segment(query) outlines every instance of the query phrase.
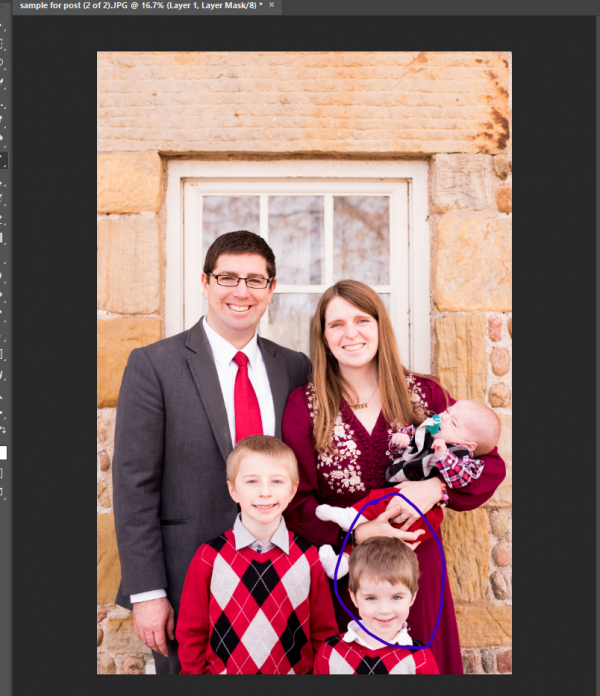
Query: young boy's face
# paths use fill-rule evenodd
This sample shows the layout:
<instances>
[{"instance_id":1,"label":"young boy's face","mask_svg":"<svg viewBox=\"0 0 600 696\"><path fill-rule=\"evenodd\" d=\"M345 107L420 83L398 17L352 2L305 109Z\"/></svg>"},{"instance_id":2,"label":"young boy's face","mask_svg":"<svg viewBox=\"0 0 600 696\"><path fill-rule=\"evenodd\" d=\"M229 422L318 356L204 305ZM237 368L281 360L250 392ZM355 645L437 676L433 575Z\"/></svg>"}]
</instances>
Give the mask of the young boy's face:
<instances>
[{"instance_id":1,"label":"young boy's face","mask_svg":"<svg viewBox=\"0 0 600 696\"><path fill-rule=\"evenodd\" d=\"M237 475L233 485L228 480L228 485L231 496L240 505L244 522L253 522L262 525L268 525L281 516L296 492L299 483L293 484L288 467L277 460L257 453L252 453L243 457L240 463Z\"/></svg>"},{"instance_id":2,"label":"young boy's face","mask_svg":"<svg viewBox=\"0 0 600 696\"><path fill-rule=\"evenodd\" d=\"M376 581L367 577L361 577L357 594L350 593L352 599L366 628L372 633L389 642L398 634L407 618L411 607L415 600L416 594L413 596L408 588L401 583L393 585L387 580Z\"/></svg>"},{"instance_id":3,"label":"young boy's face","mask_svg":"<svg viewBox=\"0 0 600 696\"><path fill-rule=\"evenodd\" d=\"M474 450L477 444L473 442L470 424L472 416L469 402L463 400L457 402L442 413L440 414L441 422L440 428L433 437L442 439L447 443L461 444L469 446Z\"/></svg>"}]
</instances>

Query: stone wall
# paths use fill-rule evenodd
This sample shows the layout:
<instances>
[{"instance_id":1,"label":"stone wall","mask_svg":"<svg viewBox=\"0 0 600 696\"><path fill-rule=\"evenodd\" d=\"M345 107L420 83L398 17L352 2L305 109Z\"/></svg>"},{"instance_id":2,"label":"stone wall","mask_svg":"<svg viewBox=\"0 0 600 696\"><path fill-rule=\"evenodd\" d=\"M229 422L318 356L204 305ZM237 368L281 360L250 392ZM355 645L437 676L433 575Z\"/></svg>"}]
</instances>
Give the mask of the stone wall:
<instances>
[{"instance_id":1,"label":"stone wall","mask_svg":"<svg viewBox=\"0 0 600 696\"><path fill-rule=\"evenodd\" d=\"M113 605L121 573L114 535L111 468L115 417L122 372L131 349L159 340L164 333L164 191L166 163L173 156L245 158L319 157L354 158L417 157L430 160L431 300L432 369L457 398L472 398L490 404L502 421L500 451L507 463L507 479L482 509L461 513L449 512L443 526L449 576L455 601L466 673L512 673L512 453L511 449L512 377L511 251L512 181L510 53L214 53L98 53L98 254L97 511L98 515L97 672L139 674L151 671L149 650L135 637L130 613Z\"/></svg>"}]
</instances>

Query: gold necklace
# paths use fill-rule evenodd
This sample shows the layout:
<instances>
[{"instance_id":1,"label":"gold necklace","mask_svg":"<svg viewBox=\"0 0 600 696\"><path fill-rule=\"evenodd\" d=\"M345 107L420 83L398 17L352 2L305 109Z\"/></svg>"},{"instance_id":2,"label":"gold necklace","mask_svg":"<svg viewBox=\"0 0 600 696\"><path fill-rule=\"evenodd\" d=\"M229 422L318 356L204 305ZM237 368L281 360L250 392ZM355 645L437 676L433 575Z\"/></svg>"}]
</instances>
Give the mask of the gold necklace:
<instances>
[{"instance_id":1,"label":"gold necklace","mask_svg":"<svg viewBox=\"0 0 600 696\"><path fill-rule=\"evenodd\" d=\"M368 400L364 403L354 405L350 404L351 408L354 410L362 409L367 407L370 400L378 388L378 385L377 385Z\"/></svg>"}]
</instances>

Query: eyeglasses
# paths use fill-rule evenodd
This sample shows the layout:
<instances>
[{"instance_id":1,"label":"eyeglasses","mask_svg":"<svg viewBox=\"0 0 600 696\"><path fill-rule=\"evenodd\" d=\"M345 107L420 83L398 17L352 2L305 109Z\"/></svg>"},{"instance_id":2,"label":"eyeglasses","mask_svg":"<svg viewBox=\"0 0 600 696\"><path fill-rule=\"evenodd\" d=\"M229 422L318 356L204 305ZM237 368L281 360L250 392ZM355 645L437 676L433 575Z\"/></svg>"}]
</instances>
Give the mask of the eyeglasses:
<instances>
[{"instance_id":1,"label":"eyeglasses","mask_svg":"<svg viewBox=\"0 0 600 696\"><path fill-rule=\"evenodd\" d=\"M272 283L273 278L266 279L261 277L246 278L222 274L216 275L212 273L207 273L207 275L215 278L218 285L229 287L235 287L239 285L240 280L244 280L246 282L246 286L250 289L265 289Z\"/></svg>"}]
</instances>

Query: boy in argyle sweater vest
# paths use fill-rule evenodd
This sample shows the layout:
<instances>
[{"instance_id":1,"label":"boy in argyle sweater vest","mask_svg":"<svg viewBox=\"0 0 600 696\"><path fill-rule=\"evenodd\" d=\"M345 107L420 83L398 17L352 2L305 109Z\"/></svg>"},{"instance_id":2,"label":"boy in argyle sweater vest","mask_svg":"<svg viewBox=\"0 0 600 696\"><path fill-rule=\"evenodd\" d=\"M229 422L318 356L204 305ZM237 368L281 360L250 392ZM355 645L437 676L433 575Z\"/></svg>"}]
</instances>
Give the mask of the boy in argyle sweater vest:
<instances>
[{"instance_id":1,"label":"boy in argyle sweater vest","mask_svg":"<svg viewBox=\"0 0 600 696\"><path fill-rule=\"evenodd\" d=\"M328 583L316 548L287 530L282 514L296 492L299 480L296 459L291 449L272 436L256 435L242 439L227 460L227 481L230 493L241 509L233 529L199 547L190 565L184 585L176 631L183 674L307 674L312 672L314 657L324 639L338 632Z\"/></svg>"},{"instance_id":2,"label":"boy in argyle sweater vest","mask_svg":"<svg viewBox=\"0 0 600 696\"><path fill-rule=\"evenodd\" d=\"M328 638L322 644L315 661L314 674L439 674L438 666L431 652L420 642L409 636L406 622L418 588L419 566L415 553L401 540L391 537L371 537L355 548L349 559L349 589L351 598L362 620L362 625L355 621L351 621L345 634Z\"/></svg>"}]
</instances>

